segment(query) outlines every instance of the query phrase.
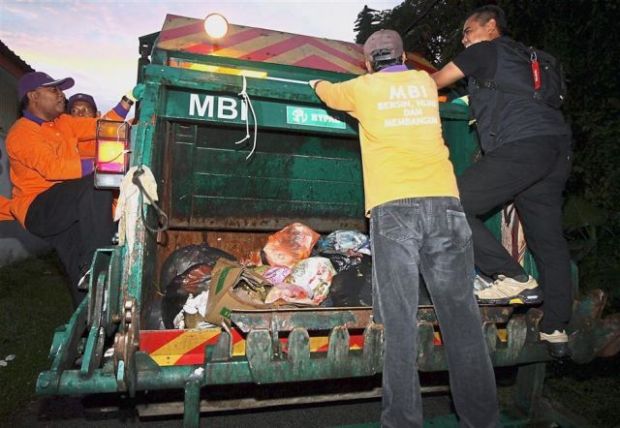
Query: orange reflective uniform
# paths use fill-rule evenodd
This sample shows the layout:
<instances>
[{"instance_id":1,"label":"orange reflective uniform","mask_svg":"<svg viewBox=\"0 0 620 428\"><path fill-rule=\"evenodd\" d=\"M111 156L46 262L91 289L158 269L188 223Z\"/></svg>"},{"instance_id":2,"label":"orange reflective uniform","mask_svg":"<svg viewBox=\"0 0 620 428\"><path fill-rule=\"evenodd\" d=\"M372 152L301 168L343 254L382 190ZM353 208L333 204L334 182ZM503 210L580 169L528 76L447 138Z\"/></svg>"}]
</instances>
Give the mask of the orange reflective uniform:
<instances>
[{"instance_id":1,"label":"orange reflective uniform","mask_svg":"<svg viewBox=\"0 0 620 428\"><path fill-rule=\"evenodd\" d=\"M14 218L10 211L11 200L1 195L0 196L0 221L10 221L14 220Z\"/></svg>"},{"instance_id":2,"label":"orange reflective uniform","mask_svg":"<svg viewBox=\"0 0 620 428\"><path fill-rule=\"evenodd\" d=\"M53 121L40 124L26 117L22 117L11 127L6 140L6 146L10 164L10 178L13 186L10 210L14 217L25 227L25 221L29 206L36 197L57 183L67 180L81 178L82 170L80 155L78 151L78 143L84 141L93 141L95 137L97 119L91 118L78 118L63 114Z\"/></svg>"}]
</instances>

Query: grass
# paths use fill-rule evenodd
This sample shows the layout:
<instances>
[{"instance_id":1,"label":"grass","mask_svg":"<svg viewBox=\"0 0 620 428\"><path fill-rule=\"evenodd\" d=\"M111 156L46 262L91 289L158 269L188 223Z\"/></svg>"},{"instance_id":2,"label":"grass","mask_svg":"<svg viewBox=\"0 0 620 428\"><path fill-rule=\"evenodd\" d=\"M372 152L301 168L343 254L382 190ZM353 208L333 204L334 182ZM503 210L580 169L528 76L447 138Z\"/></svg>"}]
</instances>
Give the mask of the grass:
<instances>
[{"instance_id":1,"label":"grass","mask_svg":"<svg viewBox=\"0 0 620 428\"><path fill-rule=\"evenodd\" d=\"M35 383L39 372L50 367L48 353L54 329L67 322L72 311L70 299L65 283L65 277L56 258L51 255L30 259L0 268L0 360L12 353L17 357L5 367L0 367L0 422L27 402L35 398ZM545 395L578 414L593 426L603 428L620 427L620 354L610 359L597 359L587 365L578 365L571 362L548 364ZM508 385L499 387L503 403L509 401L513 388ZM614 308L614 313L620 309Z\"/></svg>"},{"instance_id":2,"label":"grass","mask_svg":"<svg viewBox=\"0 0 620 428\"><path fill-rule=\"evenodd\" d=\"M0 367L0 421L23 404L34 398L36 380L39 372L49 367L50 363L48 355L53 333L56 327L66 322L71 314L71 300L65 284L65 277L55 257L50 255L19 262L0 268L0 360L11 354L16 358L5 367Z\"/></svg>"},{"instance_id":3,"label":"grass","mask_svg":"<svg viewBox=\"0 0 620 428\"><path fill-rule=\"evenodd\" d=\"M561 364L557 363L548 365L545 386L547 396L582 416L594 426L604 428L620 427L620 355L610 358L598 358L587 364L581 365L568 361Z\"/></svg>"}]
</instances>

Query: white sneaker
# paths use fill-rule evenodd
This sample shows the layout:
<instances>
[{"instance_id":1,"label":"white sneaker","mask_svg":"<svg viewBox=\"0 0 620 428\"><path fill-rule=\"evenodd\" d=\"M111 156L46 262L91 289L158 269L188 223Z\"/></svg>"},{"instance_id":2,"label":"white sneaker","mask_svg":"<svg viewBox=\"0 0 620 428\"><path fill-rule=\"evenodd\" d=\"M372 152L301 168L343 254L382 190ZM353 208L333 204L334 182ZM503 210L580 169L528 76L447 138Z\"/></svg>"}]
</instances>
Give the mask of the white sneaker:
<instances>
[{"instance_id":1,"label":"white sneaker","mask_svg":"<svg viewBox=\"0 0 620 428\"><path fill-rule=\"evenodd\" d=\"M526 282L520 282L512 278L507 277L503 275L498 275L498 279L494 281L492 285L488 288L474 292L480 303L495 304L524 304L533 305L541 303L543 299L537 282L531 275Z\"/></svg>"},{"instance_id":2,"label":"white sneaker","mask_svg":"<svg viewBox=\"0 0 620 428\"><path fill-rule=\"evenodd\" d=\"M475 291L480 291L489 288L493 285L493 281L488 280L478 274L476 274L474 280L473 286Z\"/></svg>"},{"instance_id":3,"label":"white sneaker","mask_svg":"<svg viewBox=\"0 0 620 428\"><path fill-rule=\"evenodd\" d=\"M564 330L554 330L553 333L547 333L539 332L540 340L547 343L548 351L551 357L556 358L564 358L570 356L570 350L568 346L568 336Z\"/></svg>"},{"instance_id":4,"label":"white sneaker","mask_svg":"<svg viewBox=\"0 0 620 428\"><path fill-rule=\"evenodd\" d=\"M540 340L542 341L546 341L550 343L567 343L568 341L568 336L565 331L566 330L554 330L554 332L549 334L541 332L540 333Z\"/></svg>"}]
</instances>

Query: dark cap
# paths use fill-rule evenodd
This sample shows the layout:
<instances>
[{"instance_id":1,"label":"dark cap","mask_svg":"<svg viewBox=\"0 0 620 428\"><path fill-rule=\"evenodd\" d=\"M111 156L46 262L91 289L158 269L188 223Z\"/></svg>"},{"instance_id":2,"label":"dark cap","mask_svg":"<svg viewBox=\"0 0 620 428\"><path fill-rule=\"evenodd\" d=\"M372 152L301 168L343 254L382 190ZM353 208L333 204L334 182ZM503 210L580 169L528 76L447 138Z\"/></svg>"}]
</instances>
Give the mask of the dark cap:
<instances>
[{"instance_id":1,"label":"dark cap","mask_svg":"<svg viewBox=\"0 0 620 428\"><path fill-rule=\"evenodd\" d=\"M63 91L70 88L74 85L74 79L69 77L56 80L47 74L42 72L30 72L21 77L18 83L18 94L19 100L22 100L25 95L29 92L35 90L40 87L58 87Z\"/></svg>"},{"instance_id":2,"label":"dark cap","mask_svg":"<svg viewBox=\"0 0 620 428\"><path fill-rule=\"evenodd\" d=\"M390 57L395 59L400 57L403 53L403 43L399 34L393 30L379 30L369 36L363 46L363 51L365 59L370 60L372 59L373 53L379 50L389 50Z\"/></svg>"},{"instance_id":3,"label":"dark cap","mask_svg":"<svg viewBox=\"0 0 620 428\"><path fill-rule=\"evenodd\" d=\"M73 106L75 102L80 101L86 102L90 105L95 113L97 113L97 106L93 97L90 95L82 93L76 93L69 98L67 102L67 109L69 113L70 113Z\"/></svg>"}]
</instances>

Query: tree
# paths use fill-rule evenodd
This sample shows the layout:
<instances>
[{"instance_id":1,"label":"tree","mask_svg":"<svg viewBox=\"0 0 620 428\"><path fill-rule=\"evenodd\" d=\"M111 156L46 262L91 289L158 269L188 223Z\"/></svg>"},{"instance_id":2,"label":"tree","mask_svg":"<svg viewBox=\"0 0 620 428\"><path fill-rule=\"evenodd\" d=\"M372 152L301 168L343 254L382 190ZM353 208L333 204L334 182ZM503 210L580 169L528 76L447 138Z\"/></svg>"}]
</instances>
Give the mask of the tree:
<instances>
[{"instance_id":1,"label":"tree","mask_svg":"<svg viewBox=\"0 0 620 428\"><path fill-rule=\"evenodd\" d=\"M368 6L364 6L363 10L359 13L355 22L354 29L357 34L355 39L356 43L361 44L376 30L381 18L377 10L369 8Z\"/></svg>"}]
</instances>

